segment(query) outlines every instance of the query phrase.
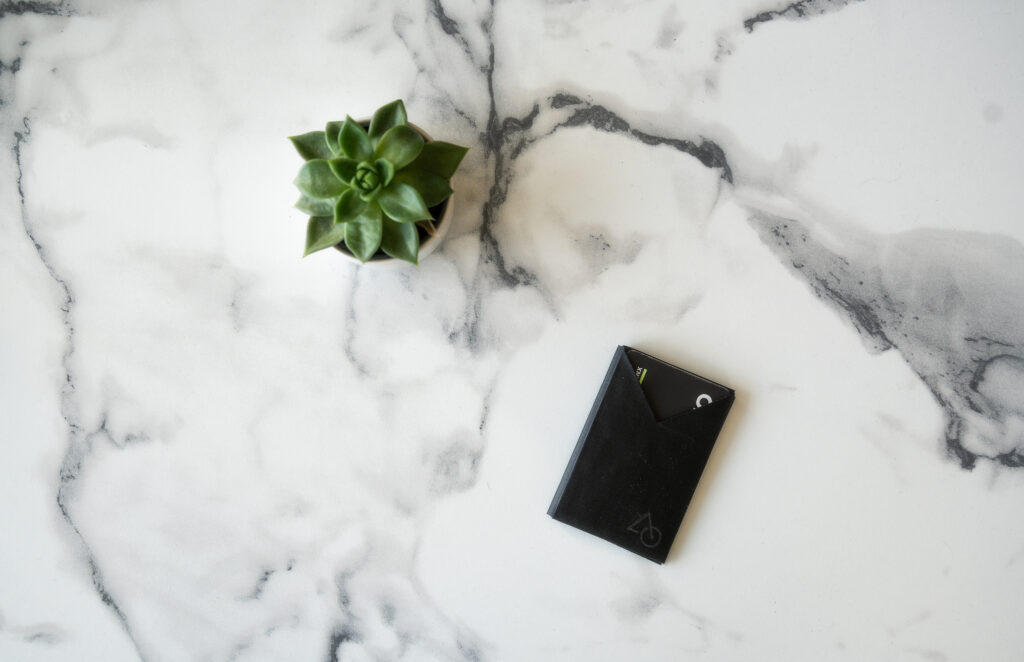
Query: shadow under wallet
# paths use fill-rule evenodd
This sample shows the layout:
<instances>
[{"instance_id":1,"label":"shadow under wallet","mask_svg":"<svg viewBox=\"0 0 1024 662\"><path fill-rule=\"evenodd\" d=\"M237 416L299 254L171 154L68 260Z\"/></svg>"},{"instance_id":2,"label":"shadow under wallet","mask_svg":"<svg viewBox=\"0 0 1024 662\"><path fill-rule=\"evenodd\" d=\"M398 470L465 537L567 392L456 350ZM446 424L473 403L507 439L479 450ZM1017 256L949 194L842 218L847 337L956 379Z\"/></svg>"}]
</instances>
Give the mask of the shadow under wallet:
<instances>
[{"instance_id":1,"label":"shadow under wallet","mask_svg":"<svg viewBox=\"0 0 1024 662\"><path fill-rule=\"evenodd\" d=\"M602 538L659 564L664 562L734 399L734 391L626 346L618 347L547 514L555 519Z\"/></svg>"}]
</instances>

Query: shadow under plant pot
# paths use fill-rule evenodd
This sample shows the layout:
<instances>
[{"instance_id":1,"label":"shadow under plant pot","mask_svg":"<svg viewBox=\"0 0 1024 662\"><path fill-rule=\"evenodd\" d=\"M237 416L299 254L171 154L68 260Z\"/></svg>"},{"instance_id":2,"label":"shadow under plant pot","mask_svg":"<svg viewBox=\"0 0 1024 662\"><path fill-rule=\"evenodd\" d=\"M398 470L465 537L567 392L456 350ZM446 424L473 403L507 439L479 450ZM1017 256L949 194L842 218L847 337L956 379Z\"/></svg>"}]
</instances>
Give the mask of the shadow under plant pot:
<instances>
[{"instance_id":1,"label":"shadow under plant pot","mask_svg":"<svg viewBox=\"0 0 1024 662\"><path fill-rule=\"evenodd\" d=\"M428 208L435 220L418 222L417 227L420 240L418 259L422 259L434 252L444 239L448 232L451 225L454 208L454 192L442 202ZM335 249L348 259L358 264L372 265L376 267L392 266L396 267L406 263L390 256L379 249L368 261L362 262L350 251L343 241L335 245ZM432 142L432 138L424 129L410 122L406 123L421 135L427 143ZM364 118L356 121L365 129L369 128L370 120Z\"/></svg>"}]
</instances>

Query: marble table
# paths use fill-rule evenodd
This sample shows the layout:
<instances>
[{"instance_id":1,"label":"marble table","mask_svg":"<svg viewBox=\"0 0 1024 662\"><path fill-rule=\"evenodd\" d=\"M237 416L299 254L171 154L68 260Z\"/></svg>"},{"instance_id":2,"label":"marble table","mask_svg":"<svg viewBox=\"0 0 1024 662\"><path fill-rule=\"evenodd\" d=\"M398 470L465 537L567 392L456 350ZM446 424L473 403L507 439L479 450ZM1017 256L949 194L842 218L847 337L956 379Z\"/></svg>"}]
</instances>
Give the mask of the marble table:
<instances>
[{"instance_id":1,"label":"marble table","mask_svg":"<svg viewBox=\"0 0 1024 662\"><path fill-rule=\"evenodd\" d=\"M0 2L0 205L2 384L0 439L0 659L13 661L534 660L1020 660L1024 647L1024 225L1024 47L1024 5L1014 2L784 0L575 2L129 2ZM659 566L549 518L545 512L616 345L632 345L735 388L738 396L667 562ZM301 161L285 138L398 98L435 137L472 146L455 180L457 211L446 242L417 268L361 269L328 250L301 259L304 225L291 182Z\"/></svg>"}]
</instances>

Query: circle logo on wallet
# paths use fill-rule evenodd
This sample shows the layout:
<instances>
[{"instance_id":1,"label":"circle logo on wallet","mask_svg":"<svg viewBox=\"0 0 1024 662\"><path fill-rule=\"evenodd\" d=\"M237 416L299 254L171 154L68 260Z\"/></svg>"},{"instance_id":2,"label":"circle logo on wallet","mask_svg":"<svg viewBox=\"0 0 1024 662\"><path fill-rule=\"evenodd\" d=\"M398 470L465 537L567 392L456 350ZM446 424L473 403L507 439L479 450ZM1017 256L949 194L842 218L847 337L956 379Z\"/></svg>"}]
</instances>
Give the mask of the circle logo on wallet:
<instances>
[{"instance_id":1,"label":"circle logo on wallet","mask_svg":"<svg viewBox=\"0 0 1024 662\"><path fill-rule=\"evenodd\" d=\"M653 525L650 512L638 516L638 517L627 529L627 531L638 534L641 542L645 547L652 548L657 546L662 541L662 534L660 530Z\"/></svg>"}]
</instances>

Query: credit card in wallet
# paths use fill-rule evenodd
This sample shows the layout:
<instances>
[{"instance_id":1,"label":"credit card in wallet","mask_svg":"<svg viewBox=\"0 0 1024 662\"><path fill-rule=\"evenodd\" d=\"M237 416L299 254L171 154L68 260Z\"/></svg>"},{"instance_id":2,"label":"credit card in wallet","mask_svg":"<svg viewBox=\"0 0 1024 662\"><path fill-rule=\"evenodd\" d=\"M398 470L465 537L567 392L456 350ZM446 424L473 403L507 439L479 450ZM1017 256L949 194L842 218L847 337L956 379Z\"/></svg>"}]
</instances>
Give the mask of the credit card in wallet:
<instances>
[{"instance_id":1,"label":"credit card in wallet","mask_svg":"<svg viewBox=\"0 0 1024 662\"><path fill-rule=\"evenodd\" d=\"M655 416L658 421L730 396L730 391L719 385L634 349L630 349L626 353L642 389Z\"/></svg>"}]
</instances>

